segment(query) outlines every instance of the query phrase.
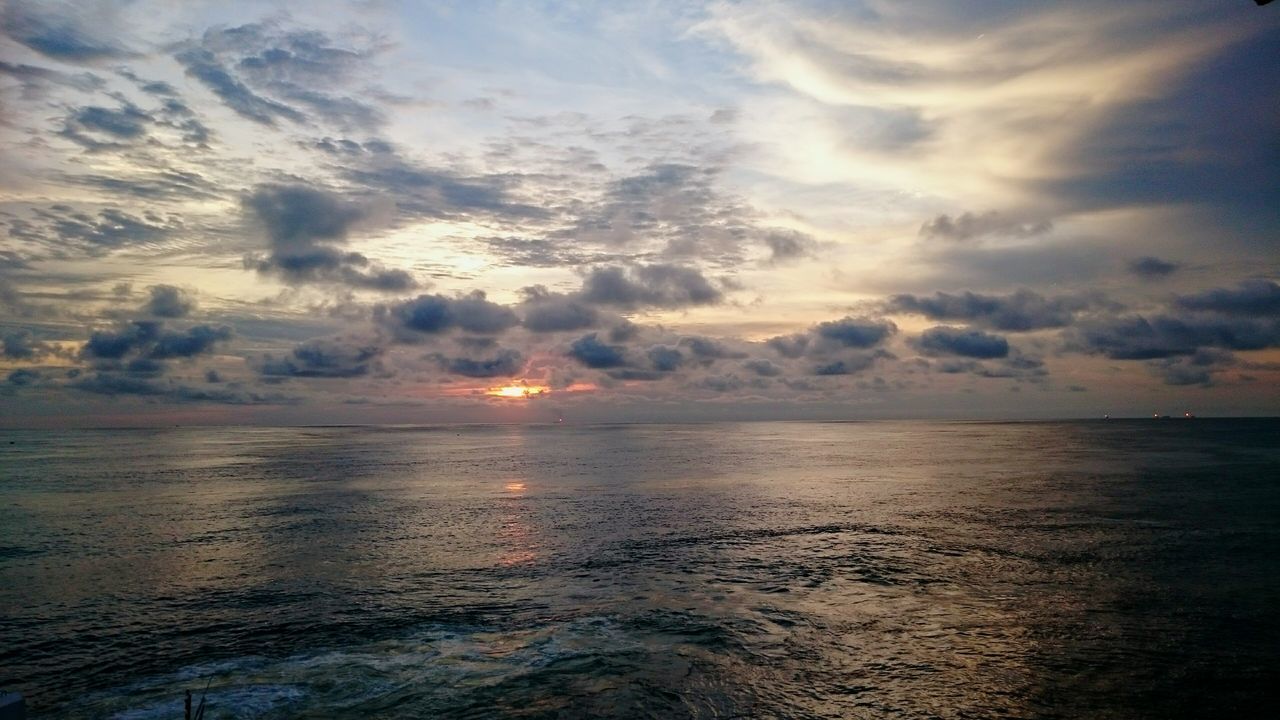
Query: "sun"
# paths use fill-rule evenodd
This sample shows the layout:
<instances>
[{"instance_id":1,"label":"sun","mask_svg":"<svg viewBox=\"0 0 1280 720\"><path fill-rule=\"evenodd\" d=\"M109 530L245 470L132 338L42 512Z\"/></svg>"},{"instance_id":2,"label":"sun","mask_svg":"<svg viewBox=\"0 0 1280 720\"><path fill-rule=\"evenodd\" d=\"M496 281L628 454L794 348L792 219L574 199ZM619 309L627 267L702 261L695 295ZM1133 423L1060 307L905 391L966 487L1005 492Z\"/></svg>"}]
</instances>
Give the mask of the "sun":
<instances>
[{"instance_id":1,"label":"sun","mask_svg":"<svg viewBox=\"0 0 1280 720\"><path fill-rule=\"evenodd\" d=\"M487 389L486 394L493 397L512 399L524 399L545 394L550 392L550 388L540 385L518 384L514 384Z\"/></svg>"}]
</instances>

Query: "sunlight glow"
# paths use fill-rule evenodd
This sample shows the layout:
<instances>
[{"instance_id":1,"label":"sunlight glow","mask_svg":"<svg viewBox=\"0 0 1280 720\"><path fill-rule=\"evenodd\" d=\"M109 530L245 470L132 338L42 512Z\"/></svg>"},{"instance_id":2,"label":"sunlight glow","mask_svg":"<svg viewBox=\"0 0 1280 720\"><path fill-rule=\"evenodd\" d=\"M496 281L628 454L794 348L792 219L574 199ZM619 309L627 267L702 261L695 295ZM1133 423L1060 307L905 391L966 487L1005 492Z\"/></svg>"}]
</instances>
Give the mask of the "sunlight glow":
<instances>
[{"instance_id":1,"label":"sunlight glow","mask_svg":"<svg viewBox=\"0 0 1280 720\"><path fill-rule=\"evenodd\" d=\"M550 387L539 385L514 384L505 386L491 388L486 391L487 395L494 397L516 399L522 399L545 394L550 393Z\"/></svg>"}]
</instances>

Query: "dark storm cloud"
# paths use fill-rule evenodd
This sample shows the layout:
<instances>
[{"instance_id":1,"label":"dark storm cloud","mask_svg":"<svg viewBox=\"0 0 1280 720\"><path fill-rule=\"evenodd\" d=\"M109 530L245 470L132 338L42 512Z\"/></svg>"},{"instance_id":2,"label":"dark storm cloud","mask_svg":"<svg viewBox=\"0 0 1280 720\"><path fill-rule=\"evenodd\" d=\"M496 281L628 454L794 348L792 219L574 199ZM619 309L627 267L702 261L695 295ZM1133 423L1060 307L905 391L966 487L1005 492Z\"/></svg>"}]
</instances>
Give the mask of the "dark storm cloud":
<instances>
[{"instance_id":1,"label":"dark storm cloud","mask_svg":"<svg viewBox=\"0 0 1280 720\"><path fill-rule=\"evenodd\" d=\"M474 291L468 295L453 299L451 306L451 314L458 327L465 331L480 334L493 334L500 333L518 324L520 320L510 308L488 301L482 291Z\"/></svg>"},{"instance_id":2,"label":"dark storm cloud","mask_svg":"<svg viewBox=\"0 0 1280 720\"><path fill-rule=\"evenodd\" d=\"M345 243L353 227L368 216L367 208L333 193L303 185L261 185L243 199L244 208L262 224L267 233L271 250L266 258L248 258L245 264L263 274L276 274L290 284L329 283L387 292L399 292L417 287L417 281L404 270L379 268L361 253L340 250L333 246Z\"/></svg>"},{"instance_id":3,"label":"dark storm cloud","mask_svg":"<svg viewBox=\"0 0 1280 720\"><path fill-rule=\"evenodd\" d=\"M893 355L881 349L868 352L850 352L875 348L897 333L898 327L890 321L876 318L847 316L838 320L817 323L806 332L774 337L766 340L765 344L783 357L792 359L807 358L816 362L811 369L812 375L850 375L863 371L881 359L892 359ZM761 376L769 376L778 367L766 360L753 360L746 364Z\"/></svg>"},{"instance_id":4,"label":"dark storm cloud","mask_svg":"<svg viewBox=\"0 0 1280 720\"><path fill-rule=\"evenodd\" d=\"M512 309L489 301L481 290L452 298L441 295L421 295L411 300L389 305L381 305L375 308L374 316L379 322L396 330L398 339L412 341L415 333L430 335L442 333L455 328L467 332L485 335L497 334L517 325L521 321Z\"/></svg>"},{"instance_id":5,"label":"dark storm cloud","mask_svg":"<svg viewBox=\"0 0 1280 720\"><path fill-rule=\"evenodd\" d=\"M719 393L725 393L734 392L743 388L747 385L739 378L735 375L730 374L718 376L709 376L699 379L693 386Z\"/></svg>"},{"instance_id":6,"label":"dark storm cloud","mask_svg":"<svg viewBox=\"0 0 1280 720\"><path fill-rule=\"evenodd\" d=\"M1083 207L1102 208L1152 204L1196 204L1238 222L1246 217L1269 223L1274 220L1274 188L1280 186L1280 147L1261 140L1280 136L1280 89L1267 65L1275 55L1274 32L1263 31L1188 66L1187 71L1168 79L1159 93L1134 99L1108 113L1075 143L1063 148L1064 160L1075 172L1036 184L1036 190ZM1257 233L1259 240L1269 235Z\"/></svg>"},{"instance_id":7,"label":"dark storm cloud","mask_svg":"<svg viewBox=\"0 0 1280 720\"><path fill-rule=\"evenodd\" d=\"M1089 308L1092 304L1089 299L1073 296L1045 297L1029 290L1022 289L1008 295L985 295L968 292L953 294L940 292L930 296L904 294L892 296L886 307L889 311L919 314L933 320L962 320L999 330L1015 332L1068 326L1073 322L1077 314Z\"/></svg>"},{"instance_id":8,"label":"dark storm cloud","mask_svg":"<svg viewBox=\"0 0 1280 720\"><path fill-rule=\"evenodd\" d=\"M591 333L574 341L571 345L568 355L587 367L597 369L616 368L626 365L625 348L617 345L609 345L599 340L597 333Z\"/></svg>"},{"instance_id":9,"label":"dark storm cloud","mask_svg":"<svg viewBox=\"0 0 1280 720\"><path fill-rule=\"evenodd\" d=\"M346 239L352 225L363 218L367 212L359 206L345 201L335 194L300 185L262 185L244 199L244 203L265 225L273 244L285 246L296 244L307 245L316 241L341 241Z\"/></svg>"},{"instance_id":10,"label":"dark storm cloud","mask_svg":"<svg viewBox=\"0 0 1280 720\"><path fill-rule=\"evenodd\" d=\"M452 374L475 378L508 377L518 374L523 366L523 356L518 351L510 349L502 349L493 358L476 359L461 357L448 357L436 353L432 357L444 371Z\"/></svg>"},{"instance_id":11,"label":"dark storm cloud","mask_svg":"<svg viewBox=\"0 0 1280 720\"><path fill-rule=\"evenodd\" d=\"M3 350L1 357L18 360L29 360L53 352L54 348L48 344L38 339L28 330L17 330L0 335L0 346Z\"/></svg>"},{"instance_id":12,"label":"dark storm cloud","mask_svg":"<svg viewBox=\"0 0 1280 720\"><path fill-rule=\"evenodd\" d=\"M635 368L623 368L607 371L606 375L611 379L625 382L630 381L651 382L661 380L667 377L662 371L656 370L650 370Z\"/></svg>"},{"instance_id":13,"label":"dark storm cloud","mask_svg":"<svg viewBox=\"0 0 1280 720\"><path fill-rule=\"evenodd\" d=\"M41 377L40 373L31 369L21 368L8 373L6 380L11 385L22 387L33 385L40 381Z\"/></svg>"},{"instance_id":14,"label":"dark storm cloud","mask_svg":"<svg viewBox=\"0 0 1280 720\"><path fill-rule=\"evenodd\" d=\"M835 361L819 364L813 368L812 374L819 376L837 376L857 374L871 367L879 357L876 353L858 353Z\"/></svg>"},{"instance_id":15,"label":"dark storm cloud","mask_svg":"<svg viewBox=\"0 0 1280 720\"><path fill-rule=\"evenodd\" d=\"M421 333L434 334L443 332L453 327L455 322L451 312L451 299L440 295L421 295L416 298L393 306L379 306L375 311L377 319L387 322L393 322L407 330Z\"/></svg>"},{"instance_id":16,"label":"dark storm cloud","mask_svg":"<svg viewBox=\"0 0 1280 720\"><path fill-rule=\"evenodd\" d=\"M1178 386L1198 385L1204 387L1209 387L1215 383L1215 373L1221 370L1238 364L1237 358L1230 352L1206 348L1202 348L1189 355L1152 360L1147 367L1167 385Z\"/></svg>"},{"instance_id":17,"label":"dark storm cloud","mask_svg":"<svg viewBox=\"0 0 1280 720\"><path fill-rule=\"evenodd\" d=\"M1215 348L1225 350L1257 350L1280 345L1280 322L1275 320L1199 315L1186 316L1160 315L1152 317L1129 316L1082 324L1067 333L1067 349L1102 355L1117 360L1151 360L1193 354L1202 348Z\"/></svg>"},{"instance_id":18,"label":"dark storm cloud","mask_svg":"<svg viewBox=\"0 0 1280 720\"><path fill-rule=\"evenodd\" d=\"M1052 230L1052 222L1046 218L1025 219L1006 216L994 211L978 214L966 212L954 217L943 214L923 223L919 231L920 236L931 238L940 238L959 241L988 236L996 236L1024 238L1045 234Z\"/></svg>"},{"instance_id":19,"label":"dark storm cloud","mask_svg":"<svg viewBox=\"0 0 1280 720\"><path fill-rule=\"evenodd\" d=\"M526 299L522 306L524 327L533 332L540 333L582 330L593 326L599 321L599 313L592 307L572 296L548 292L544 287L536 286L524 290Z\"/></svg>"},{"instance_id":20,"label":"dark storm cloud","mask_svg":"<svg viewBox=\"0 0 1280 720\"><path fill-rule=\"evenodd\" d=\"M106 38L98 37L90 21L79 14L81 7L71 4L10 0L0 14L0 28L12 39L45 56L68 63L81 63L129 57L134 54Z\"/></svg>"},{"instance_id":21,"label":"dark storm cloud","mask_svg":"<svg viewBox=\"0 0 1280 720\"><path fill-rule=\"evenodd\" d=\"M968 374L983 378L996 379L1011 379L1022 382L1041 383L1048 374L1043 362L1038 358L1024 356L1011 349L1010 356L1003 358L988 358L983 361L959 357L945 357L932 365L932 369L942 374Z\"/></svg>"},{"instance_id":22,"label":"dark storm cloud","mask_svg":"<svg viewBox=\"0 0 1280 720\"><path fill-rule=\"evenodd\" d=\"M683 354L678 348L658 345L650 348L646 354L654 370L661 373L668 373L677 370L683 363L685 359Z\"/></svg>"},{"instance_id":23,"label":"dark storm cloud","mask_svg":"<svg viewBox=\"0 0 1280 720\"><path fill-rule=\"evenodd\" d=\"M1009 355L1010 348L1006 338L979 331L943 326L939 326L927 330L918 337L914 343L921 351L928 355L954 355L982 359L1002 358Z\"/></svg>"},{"instance_id":24,"label":"dark storm cloud","mask_svg":"<svg viewBox=\"0 0 1280 720\"><path fill-rule=\"evenodd\" d=\"M743 367L762 377L775 377L781 375L783 371L781 367L766 359L752 359L742 363Z\"/></svg>"},{"instance_id":25,"label":"dark storm cloud","mask_svg":"<svg viewBox=\"0 0 1280 720\"><path fill-rule=\"evenodd\" d=\"M1181 265L1175 262L1166 261L1152 256L1144 256L1129 261L1126 265L1127 272L1144 279L1154 279L1167 277L1180 269Z\"/></svg>"},{"instance_id":26,"label":"dark storm cloud","mask_svg":"<svg viewBox=\"0 0 1280 720\"><path fill-rule=\"evenodd\" d=\"M1260 279L1251 279L1242 282L1235 288L1219 288L1192 295L1181 295L1176 298L1177 305L1188 310L1217 312L1227 315L1266 318L1280 318L1280 285L1272 281Z\"/></svg>"},{"instance_id":27,"label":"dark storm cloud","mask_svg":"<svg viewBox=\"0 0 1280 720\"><path fill-rule=\"evenodd\" d=\"M372 343L339 339L326 338L307 341L295 347L289 355L279 358L268 354L260 363L258 369L263 376L273 377L330 378L350 378L368 375L373 364L383 352L382 348Z\"/></svg>"},{"instance_id":28,"label":"dark storm cloud","mask_svg":"<svg viewBox=\"0 0 1280 720\"><path fill-rule=\"evenodd\" d=\"M747 357L746 353L734 350L726 346L721 342L711 338L695 336L686 336L679 339L679 345L686 348L697 358L705 362L721 359L739 359Z\"/></svg>"},{"instance_id":29,"label":"dark storm cloud","mask_svg":"<svg viewBox=\"0 0 1280 720\"><path fill-rule=\"evenodd\" d=\"M793 334L791 335L774 337L767 340L766 344L785 358L800 358L808 351L810 339L807 334Z\"/></svg>"},{"instance_id":30,"label":"dark storm cloud","mask_svg":"<svg viewBox=\"0 0 1280 720\"><path fill-rule=\"evenodd\" d=\"M196 307L195 301L187 291L175 286L162 284L149 287L150 296L141 311L157 317L172 318L180 318L189 315Z\"/></svg>"},{"instance_id":31,"label":"dark storm cloud","mask_svg":"<svg viewBox=\"0 0 1280 720\"><path fill-rule=\"evenodd\" d=\"M590 270L585 276L579 296L588 303L631 309L643 307L675 308L720 303L724 295L695 268L666 264L654 264L628 267L601 267Z\"/></svg>"},{"instance_id":32,"label":"dark storm cloud","mask_svg":"<svg viewBox=\"0 0 1280 720\"><path fill-rule=\"evenodd\" d=\"M92 333L81 352L85 358L97 360L118 361L133 357L155 360L162 360L194 357L211 351L217 343L230 339L232 334L230 328L223 326L198 325L183 331L166 330L162 321L135 321L115 331L99 331Z\"/></svg>"},{"instance_id":33,"label":"dark storm cloud","mask_svg":"<svg viewBox=\"0 0 1280 720\"><path fill-rule=\"evenodd\" d=\"M196 387L170 381L157 380L106 372L99 372L73 381L67 386L79 391L108 396L136 396L181 403L208 403L233 405L288 404L297 403L297 399L285 395L256 393L233 388L218 388Z\"/></svg>"},{"instance_id":34,"label":"dark storm cloud","mask_svg":"<svg viewBox=\"0 0 1280 720\"><path fill-rule=\"evenodd\" d=\"M839 320L820 323L813 329L817 337L846 348L868 348L878 344L897 332L897 326L889 321L847 317Z\"/></svg>"}]
</instances>

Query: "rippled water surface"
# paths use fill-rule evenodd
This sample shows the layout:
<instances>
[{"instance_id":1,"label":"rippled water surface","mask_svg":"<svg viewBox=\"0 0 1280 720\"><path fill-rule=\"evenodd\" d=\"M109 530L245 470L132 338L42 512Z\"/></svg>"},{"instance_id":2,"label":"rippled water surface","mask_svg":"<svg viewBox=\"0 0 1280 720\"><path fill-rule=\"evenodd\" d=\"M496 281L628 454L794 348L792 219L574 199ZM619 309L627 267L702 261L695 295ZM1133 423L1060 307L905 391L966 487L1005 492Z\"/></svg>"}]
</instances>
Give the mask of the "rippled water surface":
<instances>
[{"instance_id":1,"label":"rippled water surface","mask_svg":"<svg viewBox=\"0 0 1280 720\"><path fill-rule=\"evenodd\" d=\"M571 427L249 428L0 433L0 685L25 693L34 717L180 718L183 690L207 686L211 718L623 717L968 718L1007 717L1280 717L1280 423L1275 420L1141 422L772 424Z\"/></svg>"}]
</instances>

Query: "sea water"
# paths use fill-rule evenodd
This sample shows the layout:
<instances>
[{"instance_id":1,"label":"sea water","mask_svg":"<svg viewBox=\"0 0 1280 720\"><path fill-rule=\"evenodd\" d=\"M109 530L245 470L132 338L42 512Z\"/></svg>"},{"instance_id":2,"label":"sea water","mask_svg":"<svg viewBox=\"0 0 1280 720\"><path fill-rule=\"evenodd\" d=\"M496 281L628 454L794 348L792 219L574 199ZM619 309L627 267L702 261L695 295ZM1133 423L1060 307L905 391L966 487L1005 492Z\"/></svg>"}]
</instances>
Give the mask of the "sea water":
<instances>
[{"instance_id":1,"label":"sea water","mask_svg":"<svg viewBox=\"0 0 1280 720\"><path fill-rule=\"evenodd\" d=\"M760 423L687 425L206 428L0 433L0 687L23 691L34 718L180 718L185 690L208 694L206 718L634 717L943 718L1034 717L1280 717L1280 421L1199 419L1044 423Z\"/></svg>"}]
</instances>

